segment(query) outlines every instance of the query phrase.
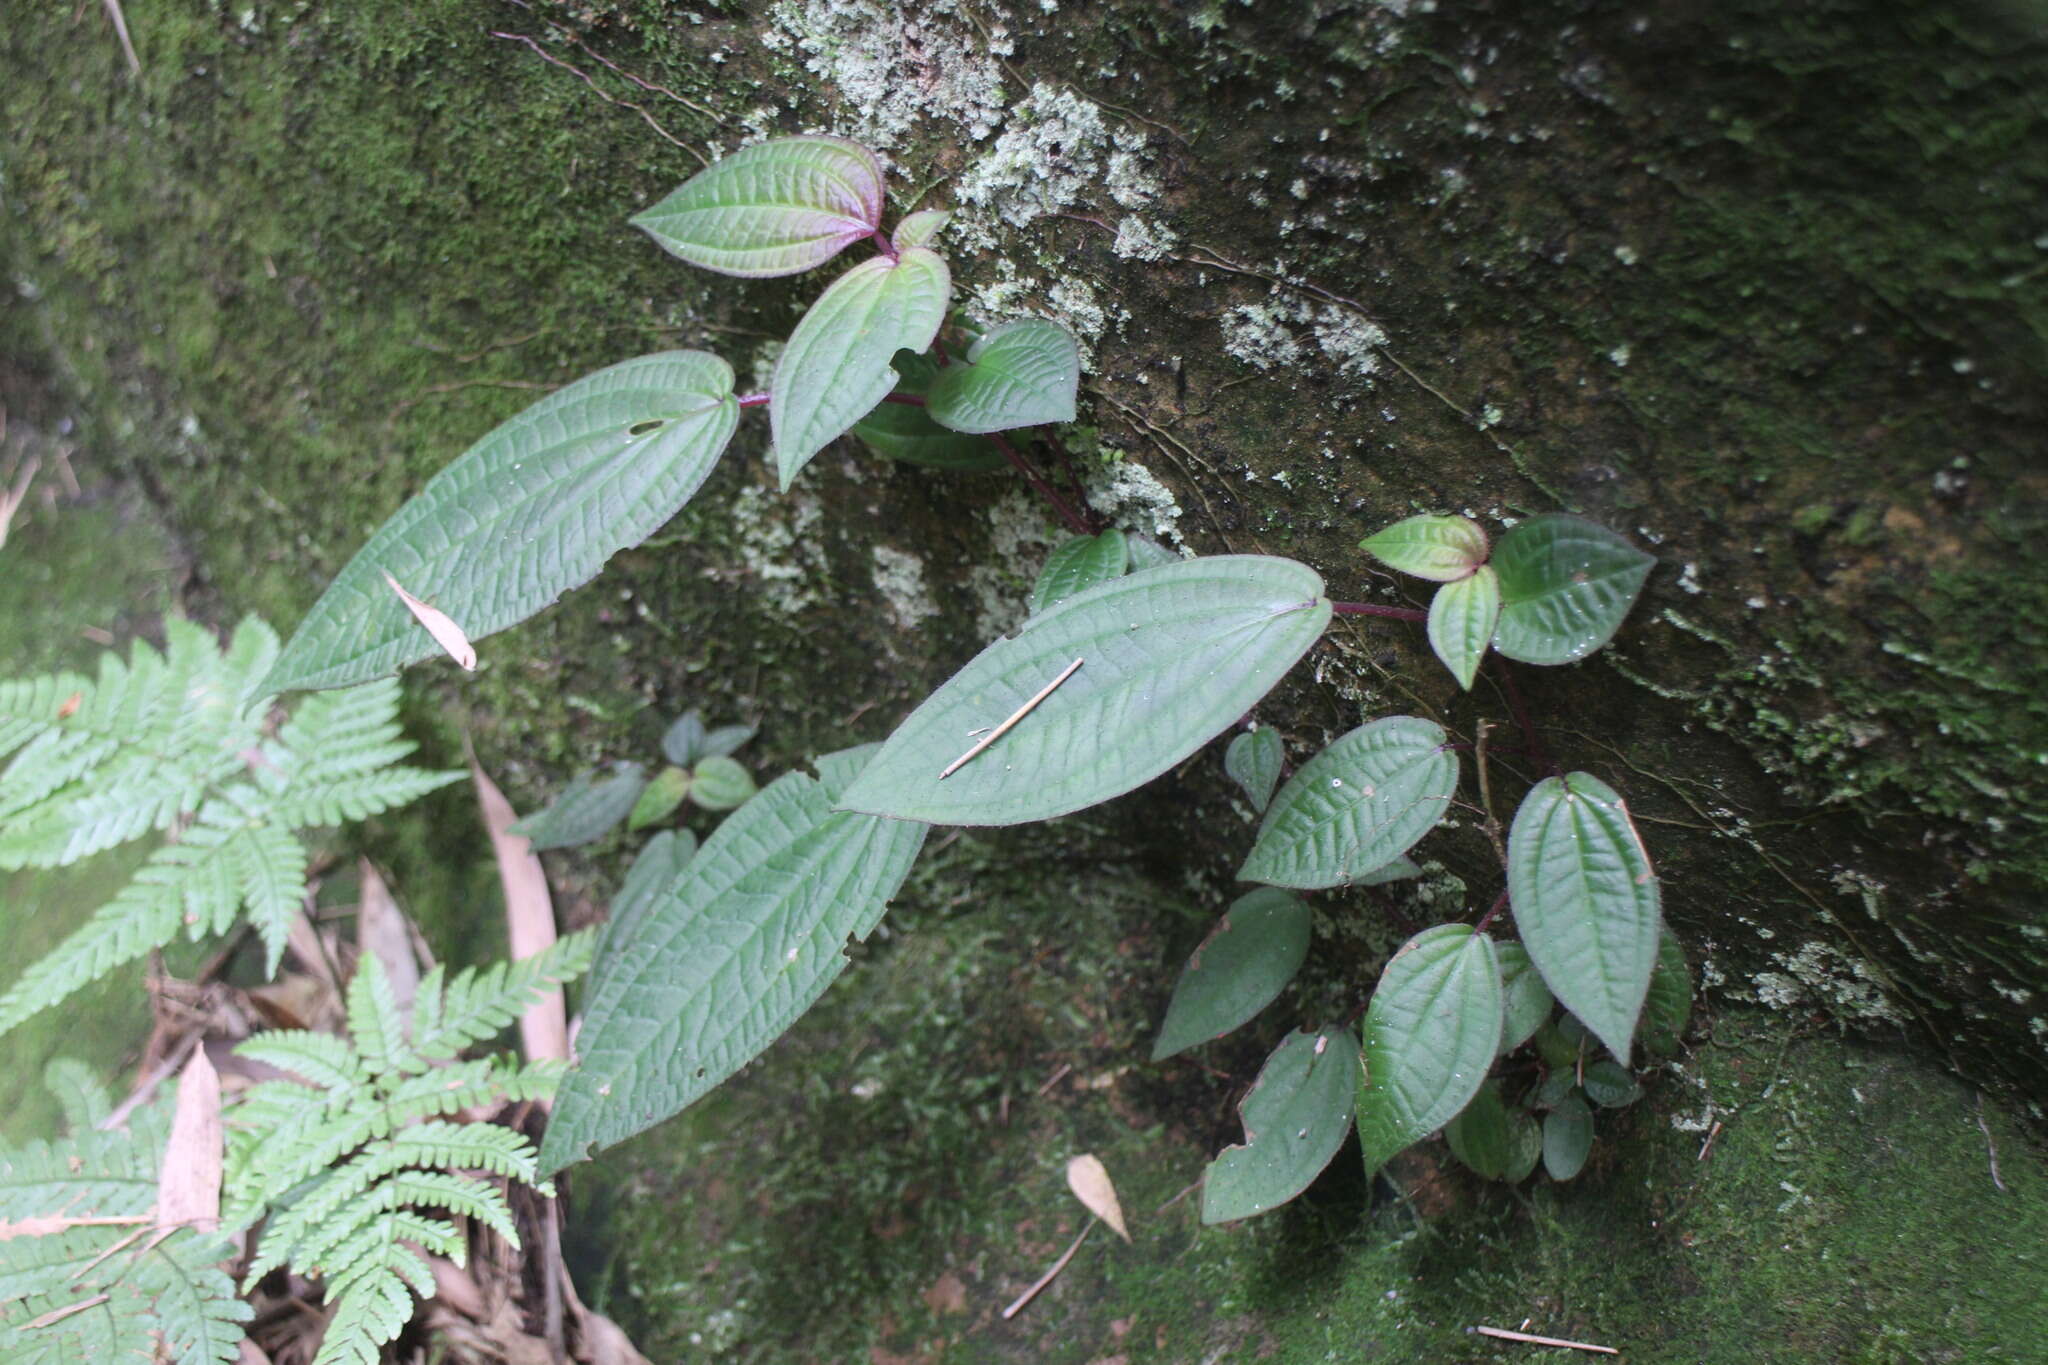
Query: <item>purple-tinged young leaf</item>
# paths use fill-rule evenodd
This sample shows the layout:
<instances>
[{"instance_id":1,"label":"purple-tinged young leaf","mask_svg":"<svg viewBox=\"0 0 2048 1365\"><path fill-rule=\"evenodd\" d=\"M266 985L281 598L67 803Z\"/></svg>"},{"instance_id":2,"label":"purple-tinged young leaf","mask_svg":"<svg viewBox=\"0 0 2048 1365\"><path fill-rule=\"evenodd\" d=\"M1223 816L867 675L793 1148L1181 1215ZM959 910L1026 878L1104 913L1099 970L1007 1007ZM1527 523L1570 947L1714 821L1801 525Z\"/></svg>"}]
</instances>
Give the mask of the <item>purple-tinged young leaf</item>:
<instances>
[{"instance_id":1,"label":"purple-tinged young leaf","mask_svg":"<svg viewBox=\"0 0 2048 1365\"><path fill-rule=\"evenodd\" d=\"M662 247L691 264L723 274L754 278L790 275L814 268L878 228L883 206L883 172L872 151L841 138L809 135L777 139L741 149L712 165L632 220Z\"/></svg>"}]
</instances>

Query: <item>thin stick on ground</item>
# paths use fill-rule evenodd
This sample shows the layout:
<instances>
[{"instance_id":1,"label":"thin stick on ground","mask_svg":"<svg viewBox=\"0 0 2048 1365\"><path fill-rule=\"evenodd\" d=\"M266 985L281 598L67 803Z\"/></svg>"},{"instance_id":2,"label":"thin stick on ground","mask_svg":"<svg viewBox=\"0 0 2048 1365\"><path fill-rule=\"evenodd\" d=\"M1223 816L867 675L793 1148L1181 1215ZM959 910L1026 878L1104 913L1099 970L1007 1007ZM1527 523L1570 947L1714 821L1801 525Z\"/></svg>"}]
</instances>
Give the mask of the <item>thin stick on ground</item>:
<instances>
[{"instance_id":1,"label":"thin stick on ground","mask_svg":"<svg viewBox=\"0 0 2048 1365\"><path fill-rule=\"evenodd\" d=\"M1096 1226L1095 1220L1091 1219L1074 1241L1043 1275L1003 1310L1001 1315L1005 1321L1013 1317L1024 1308L1061 1273Z\"/></svg>"},{"instance_id":2,"label":"thin stick on ground","mask_svg":"<svg viewBox=\"0 0 2048 1365\"><path fill-rule=\"evenodd\" d=\"M105 0L105 8L113 25L132 77L140 77L142 73L141 65L131 39L120 0Z\"/></svg>"},{"instance_id":3,"label":"thin stick on ground","mask_svg":"<svg viewBox=\"0 0 2048 1365\"><path fill-rule=\"evenodd\" d=\"M1472 1331L1485 1336L1528 1344L1570 1349L1602 1354L1619 1355L1618 1349L1612 1347L1483 1326L1475 1326Z\"/></svg>"}]
</instances>

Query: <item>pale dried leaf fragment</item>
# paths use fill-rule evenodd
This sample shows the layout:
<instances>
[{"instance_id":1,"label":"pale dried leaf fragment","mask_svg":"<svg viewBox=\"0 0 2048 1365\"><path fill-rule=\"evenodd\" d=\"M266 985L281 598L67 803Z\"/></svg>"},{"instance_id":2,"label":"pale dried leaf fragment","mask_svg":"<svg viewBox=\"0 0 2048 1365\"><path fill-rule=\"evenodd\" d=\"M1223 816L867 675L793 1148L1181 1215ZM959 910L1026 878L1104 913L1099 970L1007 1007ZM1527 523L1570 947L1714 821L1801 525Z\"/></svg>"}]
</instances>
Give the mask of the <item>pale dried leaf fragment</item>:
<instances>
[{"instance_id":1,"label":"pale dried leaf fragment","mask_svg":"<svg viewBox=\"0 0 2048 1365\"><path fill-rule=\"evenodd\" d=\"M477 668L477 654L466 634L447 614L413 596L389 573L384 572L386 581L408 609L442 649L464 670L473 671Z\"/></svg>"},{"instance_id":2,"label":"pale dried leaf fragment","mask_svg":"<svg viewBox=\"0 0 2048 1365\"><path fill-rule=\"evenodd\" d=\"M359 952L374 955L385 970L401 1017L410 1024L421 973L410 928L386 882L366 858L359 861L360 884L356 933Z\"/></svg>"},{"instance_id":3,"label":"pale dried leaf fragment","mask_svg":"<svg viewBox=\"0 0 2048 1365\"><path fill-rule=\"evenodd\" d=\"M224 1148L219 1079L204 1047L195 1048L181 1074L169 1139L160 1168L156 1217L159 1234L188 1226L207 1233L218 1229Z\"/></svg>"},{"instance_id":4,"label":"pale dried leaf fragment","mask_svg":"<svg viewBox=\"0 0 2048 1365\"><path fill-rule=\"evenodd\" d=\"M39 1237L53 1235L73 1228L93 1226L130 1226L150 1222L149 1217L139 1215L74 1217L61 1215L35 1215L14 1221L0 1219L0 1242L20 1237Z\"/></svg>"},{"instance_id":5,"label":"pale dried leaf fragment","mask_svg":"<svg viewBox=\"0 0 2048 1365\"><path fill-rule=\"evenodd\" d=\"M1102 1162L1092 1154L1084 1154L1070 1159L1066 1171L1067 1181L1075 1196L1097 1217L1129 1244L1132 1240L1128 1232L1115 1188Z\"/></svg>"},{"instance_id":6,"label":"pale dried leaf fragment","mask_svg":"<svg viewBox=\"0 0 2048 1365\"><path fill-rule=\"evenodd\" d=\"M507 832L517 816L507 799L472 757L471 770L486 828L490 834L506 904L509 952L513 960L525 959L553 945L557 936L548 883L541 862L527 838ZM565 1005L559 987L538 999L520 1019L521 1042L529 1061L569 1059L569 1044Z\"/></svg>"}]
</instances>

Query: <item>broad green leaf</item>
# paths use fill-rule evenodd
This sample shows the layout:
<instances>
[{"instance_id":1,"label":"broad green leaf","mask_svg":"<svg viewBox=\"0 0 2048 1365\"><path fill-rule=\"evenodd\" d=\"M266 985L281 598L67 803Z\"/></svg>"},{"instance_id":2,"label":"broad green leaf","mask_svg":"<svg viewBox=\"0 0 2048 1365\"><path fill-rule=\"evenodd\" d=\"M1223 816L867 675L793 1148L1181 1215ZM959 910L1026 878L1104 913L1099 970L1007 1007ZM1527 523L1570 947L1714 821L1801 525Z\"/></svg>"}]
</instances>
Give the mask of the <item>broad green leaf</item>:
<instances>
[{"instance_id":1,"label":"broad green leaf","mask_svg":"<svg viewBox=\"0 0 2048 1365\"><path fill-rule=\"evenodd\" d=\"M705 1094L780 1036L844 969L846 940L868 936L923 845L925 825L832 810L837 773L823 781L793 772L777 780L724 821L649 908L632 919L627 935L606 944L609 962L588 994L575 1063L563 1078L538 1164L547 1173L656 1124Z\"/></svg>"},{"instance_id":2,"label":"broad green leaf","mask_svg":"<svg viewBox=\"0 0 2048 1365\"><path fill-rule=\"evenodd\" d=\"M953 216L949 210L922 210L910 214L901 220L892 233L892 245L898 252L913 247L929 247Z\"/></svg>"},{"instance_id":3,"label":"broad green leaf","mask_svg":"<svg viewBox=\"0 0 2048 1365\"><path fill-rule=\"evenodd\" d=\"M1494 633L1500 607L1500 595L1497 575L1491 566L1481 565L1470 576L1443 584L1434 595L1428 611L1427 632L1433 650L1464 689L1469 691Z\"/></svg>"},{"instance_id":4,"label":"broad green leaf","mask_svg":"<svg viewBox=\"0 0 2048 1365\"><path fill-rule=\"evenodd\" d=\"M1531 1100L1532 1106L1537 1109L1552 1109L1562 1104L1576 1089L1576 1073L1568 1063L1563 1065L1552 1063L1560 1068L1546 1073Z\"/></svg>"},{"instance_id":5,"label":"broad green leaf","mask_svg":"<svg viewBox=\"0 0 2048 1365\"><path fill-rule=\"evenodd\" d=\"M635 831L666 821L682 803L691 786L690 775L679 767L671 765L664 767L646 784L627 817L628 831Z\"/></svg>"},{"instance_id":6,"label":"broad green leaf","mask_svg":"<svg viewBox=\"0 0 2048 1365\"><path fill-rule=\"evenodd\" d=\"M1239 879L1302 889L1315 889L1353 883L1399 858L1443 818L1458 780L1458 766L1443 730L1436 723L1412 717L1388 717L1370 723L1338 739L1294 774L1267 810L1253 849L1238 874Z\"/></svg>"},{"instance_id":7,"label":"broad green leaf","mask_svg":"<svg viewBox=\"0 0 2048 1365\"><path fill-rule=\"evenodd\" d=\"M834 137L808 135L781 138L742 148L700 172L661 201L630 220L666 250L694 265L723 274L756 278L795 274L815 267L877 229L883 208L883 172L872 152L857 143Z\"/></svg>"},{"instance_id":8,"label":"broad green leaf","mask_svg":"<svg viewBox=\"0 0 2048 1365\"><path fill-rule=\"evenodd\" d=\"M1562 1182L1574 1178L1583 1168L1591 1149L1594 1131L1593 1115L1584 1101L1573 1095L1567 1095L1544 1118L1542 1136L1542 1152L1545 1169L1552 1179Z\"/></svg>"},{"instance_id":9,"label":"broad green leaf","mask_svg":"<svg viewBox=\"0 0 2048 1365\"><path fill-rule=\"evenodd\" d=\"M733 724L718 727L709 731L702 740L700 754L704 757L725 757L735 752L753 739L758 732L757 725Z\"/></svg>"},{"instance_id":10,"label":"broad green leaf","mask_svg":"<svg viewBox=\"0 0 2048 1365\"><path fill-rule=\"evenodd\" d=\"M1508 880L1512 907L1521 940L1556 998L1618 1058L1626 1059L1658 953L1661 926L1658 882L1621 797L1604 783L1584 772L1545 779L1530 791L1515 815L1508 844Z\"/></svg>"},{"instance_id":11,"label":"broad green leaf","mask_svg":"<svg viewBox=\"0 0 2048 1365\"><path fill-rule=\"evenodd\" d=\"M688 798L700 808L710 811L733 810L753 796L757 789L751 774L734 759L721 755L712 755L701 760L693 771L688 791Z\"/></svg>"},{"instance_id":12,"label":"broad green leaf","mask_svg":"<svg viewBox=\"0 0 2048 1365\"><path fill-rule=\"evenodd\" d=\"M945 427L971 434L985 434L1025 427L1074 421L1080 364L1076 341L1061 325L1042 319L1028 319L999 325L972 344L965 364L951 365L940 372L929 391L928 410L933 420Z\"/></svg>"},{"instance_id":13,"label":"broad green leaf","mask_svg":"<svg viewBox=\"0 0 2048 1365\"><path fill-rule=\"evenodd\" d=\"M526 836L535 852L590 844L606 834L633 811L648 781L639 763L616 764L612 776L598 781L591 772L579 774L548 807L509 826L509 833Z\"/></svg>"},{"instance_id":14,"label":"broad green leaf","mask_svg":"<svg viewBox=\"0 0 2048 1365\"><path fill-rule=\"evenodd\" d=\"M664 734L661 744L664 757L673 765L685 769L692 767L705 753L704 746L707 730L699 711L693 708L677 719Z\"/></svg>"},{"instance_id":15,"label":"broad green leaf","mask_svg":"<svg viewBox=\"0 0 2048 1365\"><path fill-rule=\"evenodd\" d=\"M1008 462L999 448L985 437L965 435L934 423L923 405L883 401L852 427L852 433L881 456L920 466L964 472L983 472L1003 468ZM923 398L939 368L931 356L899 351L891 362L898 376L892 394Z\"/></svg>"},{"instance_id":16,"label":"broad green leaf","mask_svg":"<svg viewBox=\"0 0 2048 1365\"><path fill-rule=\"evenodd\" d=\"M1638 596L1655 561L1606 528L1577 517L1555 514L1529 518L1504 533L1490 563L1499 575L1501 609L1492 646L1507 657L1532 664L1555 665L1585 658L1610 640Z\"/></svg>"},{"instance_id":17,"label":"broad green leaf","mask_svg":"<svg viewBox=\"0 0 2048 1365\"><path fill-rule=\"evenodd\" d=\"M1155 1062L1229 1033L1256 1015L1275 999L1304 962L1310 941L1311 911L1301 900L1285 892L1264 888L1237 899L1187 962L1177 983L1151 1057Z\"/></svg>"},{"instance_id":18,"label":"broad green leaf","mask_svg":"<svg viewBox=\"0 0 2048 1365\"><path fill-rule=\"evenodd\" d=\"M1319 576L1299 563L1267 557L1217 555L1105 582L1028 619L1015 636L994 642L905 719L846 795L845 807L881 815L954 825L1012 824L1051 818L1119 796L1179 764L1248 711L1320 636L1331 614ZM1078 659L1082 664L993 744L942 780L939 775L976 744L978 735L1011 719Z\"/></svg>"},{"instance_id":19,"label":"broad green leaf","mask_svg":"<svg viewBox=\"0 0 2048 1365\"><path fill-rule=\"evenodd\" d=\"M1398 1152L1442 1127L1463 1110L1480 1088L1496 1055L1503 1009L1499 971L1491 941L1464 925L1446 925L1425 930L1406 943L1388 964L1371 999L1363 1031L1365 1068L1358 1106L1358 1123L1366 1170L1373 1174Z\"/></svg>"},{"instance_id":20,"label":"broad green leaf","mask_svg":"<svg viewBox=\"0 0 2048 1365\"><path fill-rule=\"evenodd\" d=\"M698 849L697 837L688 830L666 830L651 837L635 859L613 899L593 953L593 966L584 986L584 998L593 998L608 975L626 960L617 950L619 944L631 941L637 922L680 876L682 870Z\"/></svg>"},{"instance_id":21,"label":"broad green leaf","mask_svg":"<svg viewBox=\"0 0 2048 1365\"><path fill-rule=\"evenodd\" d=\"M1225 1149L1208 1167L1203 1189L1202 1220L1206 1225L1228 1222L1258 1214L1291 1200L1309 1186L1341 1148L1351 1126L1360 1061L1357 1041L1347 1029L1291 1033L1268 1058L1251 1090L1238 1106L1246 1141Z\"/></svg>"},{"instance_id":22,"label":"broad green leaf","mask_svg":"<svg viewBox=\"0 0 2048 1365\"><path fill-rule=\"evenodd\" d=\"M1588 1098L1602 1107L1617 1108L1631 1104L1641 1097L1641 1088L1627 1069L1611 1059L1601 1059L1585 1066L1579 1082Z\"/></svg>"},{"instance_id":23,"label":"broad green leaf","mask_svg":"<svg viewBox=\"0 0 2048 1365\"><path fill-rule=\"evenodd\" d=\"M898 375L890 363L899 348L921 353L931 344L942 321L950 291L950 276L944 261L926 248L909 248L896 258L876 257L851 268L823 292L800 321L779 357L770 385L770 415L779 482L786 491L797 474L826 444L843 434L881 402L894 386Z\"/></svg>"},{"instance_id":24,"label":"broad green leaf","mask_svg":"<svg viewBox=\"0 0 2048 1365\"><path fill-rule=\"evenodd\" d=\"M1421 876L1421 868L1412 858L1403 855L1379 867L1360 874L1350 880L1348 885L1356 887L1381 885L1394 881Z\"/></svg>"},{"instance_id":25,"label":"broad green leaf","mask_svg":"<svg viewBox=\"0 0 2048 1365\"><path fill-rule=\"evenodd\" d=\"M1149 537L1127 533L1126 538L1131 573L1135 573L1184 562L1184 557Z\"/></svg>"},{"instance_id":26,"label":"broad green leaf","mask_svg":"<svg viewBox=\"0 0 2048 1365\"><path fill-rule=\"evenodd\" d=\"M1128 565L1124 534L1113 528L1094 536L1077 536L1066 541L1051 552L1032 589L1030 609L1035 614L1086 589L1124 574Z\"/></svg>"},{"instance_id":27,"label":"broad green leaf","mask_svg":"<svg viewBox=\"0 0 2048 1365\"><path fill-rule=\"evenodd\" d=\"M1243 789L1256 812L1265 812L1280 778L1284 760L1284 744L1276 730L1266 728L1245 732L1235 737L1226 748L1224 762L1226 774Z\"/></svg>"},{"instance_id":28,"label":"broad green leaf","mask_svg":"<svg viewBox=\"0 0 2048 1365\"><path fill-rule=\"evenodd\" d=\"M1502 975L1504 1006L1503 1031L1499 1052L1504 1054L1526 1043L1549 1019L1555 1000L1522 945L1510 942L1497 945L1496 952Z\"/></svg>"},{"instance_id":29,"label":"broad green leaf","mask_svg":"<svg viewBox=\"0 0 2048 1365\"><path fill-rule=\"evenodd\" d=\"M1446 515L1419 515L1402 520L1361 542L1361 547L1397 571L1440 582L1451 582L1468 576L1488 559L1488 542L1484 530L1468 518Z\"/></svg>"},{"instance_id":30,"label":"broad green leaf","mask_svg":"<svg viewBox=\"0 0 2048 1365\"><path fill-rule=\"evenodd\" d=\"M1640 1038L1647 1052L1653 1055L1669 1055L1677 1051L1690 1018L1693 996L1691 977L1682 947L1667 926L1661 931L1658 950L1643 1008Z\"/></svg>"},{"instance_id":31,"label":"broad green leaf","mask_svg":"<svg viewBox=\"0 0 2048 1365\"><path fill-rule=\"evenodd\" d=\"M671 352L630 360L572 383L494 430L436 476L377 531L330 585L291 638L265 686L270 690L341 687L393 673L442 651L386 582L387 573L411 593L451 616L473 642L526 619L597 574L611 554L646 539L690 499L723 451L738 419L731 368L715 356L697 352Z\"/></svg>"},{"instance_id":32,"label":"broad green leaf","mask_svg":"<svg viewBox=\"0 0 2048 1365\"><path fill-rule=\"evenodd\" d=\"M1505 1104L1496 1082L1488 1080L1473 1099L1445 1128L1445 1137L1455 1157L1482 1178L1516 1183L1530 1175L1542 1151L1542 1138L1536 1121L1525 1111Z\"/></svg>"}]
</instances>

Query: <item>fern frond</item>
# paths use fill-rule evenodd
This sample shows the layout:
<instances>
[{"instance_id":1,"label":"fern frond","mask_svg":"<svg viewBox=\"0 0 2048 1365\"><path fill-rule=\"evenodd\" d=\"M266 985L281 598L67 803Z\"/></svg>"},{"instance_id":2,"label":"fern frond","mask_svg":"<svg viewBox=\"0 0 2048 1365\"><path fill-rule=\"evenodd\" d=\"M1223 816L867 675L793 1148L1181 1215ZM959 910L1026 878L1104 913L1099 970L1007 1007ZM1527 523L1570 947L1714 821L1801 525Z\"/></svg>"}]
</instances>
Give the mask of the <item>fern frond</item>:
<instances>
[{"instance_id":1,"label":"fern frond","mask_svg":"<svg viewBox=\"0 0 2048 1365\"><path fill-rule=\"evenodd\" d=\"M0 1152L0 1220L15 1221L57 1213L69 1217L139 1215L149 1211L156 1199L157 1153L154 1146L145 1147L132 1132L84 1132L66 1140L33 1142Z\"/></svg>"},{"instance_id":2,"label":"fern frond","mask_svg":"<svg viewBox=\"0 0 2048 1365\"><path fill-rule=\"evenodd\" d=\"M443 969L437 966L422 981L415 998L413 1041L415 1050L425 1057L452 1057L466 1047L499 1034L547 992L581 975L590 966L596 931L587 930L561 938L542 951L515 962L498 962L484 969L467 969L444 983Z\"/></svg>"},{"instance_id":3,"label":"fern frond","mask_svg":"<svg viewBox=\"0 0 2048 1365\"><path fill-rule=\"evenodd\" d=\"M371 1230L379 1235L349 1249L355 1256L349 1276L329 1288L337 1303L313 1365L378 1365L382 1346L398 1336L412 1316L415 1292L431 1293L432 1273L416 1253L400 1244L397 1222L393 1221ZM419 1275L424 1274L427 1289L421 1292Z\"/></svg>"},{"instance_id":4,"label":"fern frond","mask_svg":"<svg viewBox=\"0 0 2048 1365\"><path fill-rule=\"evenodd\" d=\"M54 1059L46 1066L43 1079L45 1087L58 1099L64 1114L66 1131L81 1133L95 1128L112 1110L112 1096L91 1068L73 1058L60 1057Z\"/></svg>"},{"instance_id":5,"label":"fern frond","mask_svg":"<svg viewBox=\"0 0 2048 1365\"><path fill-rule=\"evenodd\" d=\"M266 1030L236 1046L236 1055L286 1070L326 1090L369 1086L370 1077L350 1043L335 1035L308 1030ZM239 1111L247 1118L250 1107L245 1103Z\"/></svg>"},{"instance_id":6,"label":"fern frond","mask_svg":"<svg viewBox=\"0 0 2048 1365\"><path fill-rule=\"evenodd\" d=\"M407 1040L405 1022L382 964L373 953L360 956L346 991L347 1025L356 1049L373 1076L391 1072L411 1074L426 1070L426 1065L412 1049Z\"/></svg>"},{"instance_id":7,"label":"fern frond","mask_svg":"<svg viewBox=\"0 0 2048 1365\"><path fill-rule=\"evenodd\" d=\"M316 784L296 782L288 793L280 797L273 811L274 818L295 828L313 828L359 821L403 805L459 779L462 773L402 767L339 778Z\"/></svg>"},{"instance_id":8,"label":"fern frond","mask_svg":"<svg viewBox=\"0 0 2048 1365\"><path fill-rule=\"evenodd\" d=\"M81 674L59 673L34 678L0 681L0 757L8 754L35 738L52 731L66 718L63 714L71 697L80 697L93 684Z\"/></svg>"},{"instance_id":9,"label":"fern frond","mask_svg":"<svg viewBox=\"0 0 2048 1365\"><path fill-rule=\"evenodd\" d=\"M219 1265L233 1254L233 1248L222 1241L182 1231L160 1241L151 1241L136 1255L123 1287L148 1301L152 1328L162 1345L155 1359L178 1365L228 1365L238 1359L244 1324L254 1315L250 1306L237 1297L233 1280Z\"/></svg>"},{"instance_id":10,"label":"fern frond","mask_svg":"<svg viewBox=\"0 0 2048 1365\"><path fill-rule=\"evenodd\" d=\"M385 1220L381 1217L409 1207L431 1208L470 1218L493 1229L511 1245L519 1245L508 1202L500 1191L483 1181L454 1172L405 1170L390 1175L303 1237L290 1258L294 1268L302 1272L346 1270L353 1258L335 1254L368 1229Z\"/></svg>"},{"instance_id":11,"label":"fern frond","mask_svg":"<svg viewBox=\"0 0 2048 1365\"><path fill-rule=\"evenodd\" d=\"M266 947L266 976L275 975L285 947L291 923L304 902L309 862L302 843L282 824L265 822L250 824L236 844L240 908Z\"/></svg>"},{"instance_id":12,"label":"fern frond","mask_svg":"<svg viewBox=\"0 0 2048 1365\"><path fill-rule=\"evenodd\" d=\"M126 667L111 653L103 658L98 681L79 692L70 715L53 717L0 774L0 868L64 865L167 825L198 804L208 786L234 773L258 738L265 709L255 691L277 650L276 636L253 618L243 623L225 654L204 628L174 618L165 625L169 649L163 656L138 642Z\"/></svg>"}]
</instances>

